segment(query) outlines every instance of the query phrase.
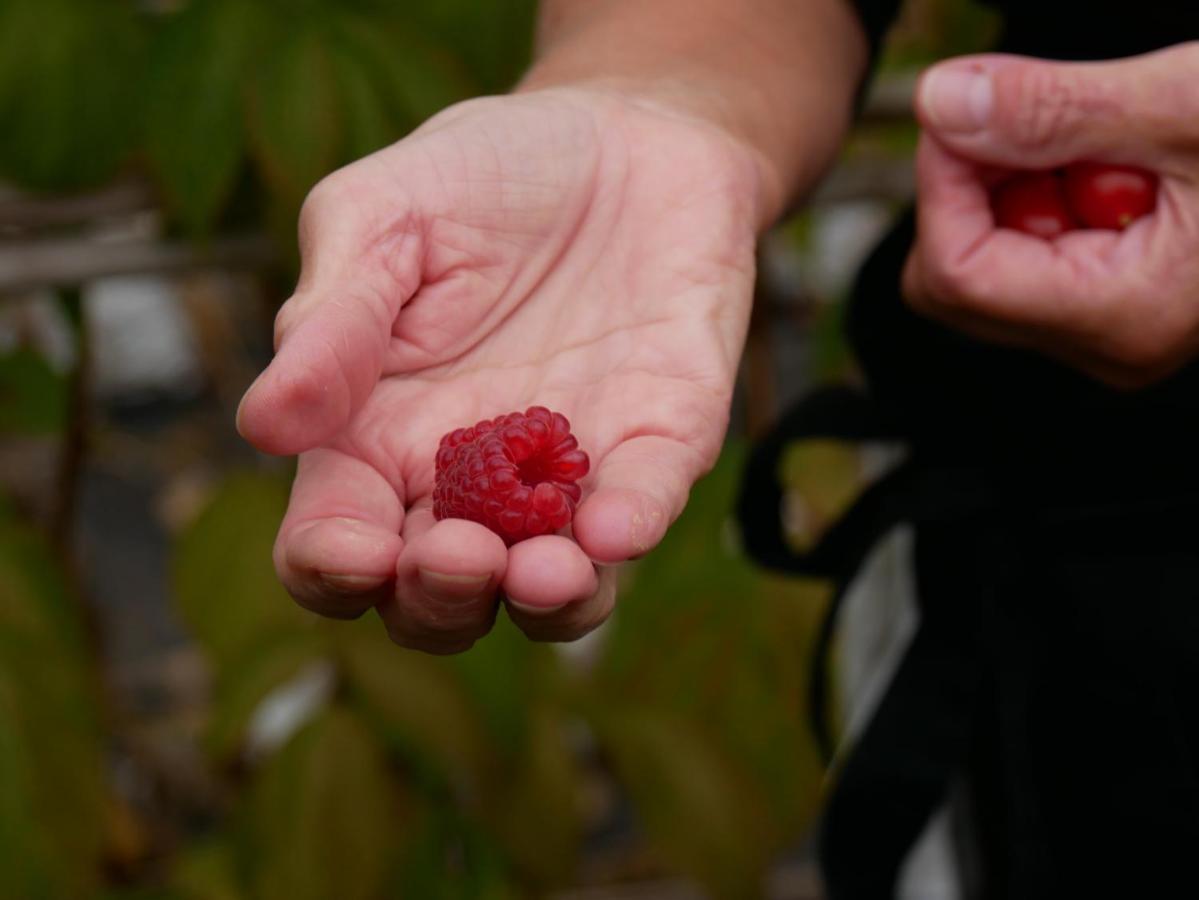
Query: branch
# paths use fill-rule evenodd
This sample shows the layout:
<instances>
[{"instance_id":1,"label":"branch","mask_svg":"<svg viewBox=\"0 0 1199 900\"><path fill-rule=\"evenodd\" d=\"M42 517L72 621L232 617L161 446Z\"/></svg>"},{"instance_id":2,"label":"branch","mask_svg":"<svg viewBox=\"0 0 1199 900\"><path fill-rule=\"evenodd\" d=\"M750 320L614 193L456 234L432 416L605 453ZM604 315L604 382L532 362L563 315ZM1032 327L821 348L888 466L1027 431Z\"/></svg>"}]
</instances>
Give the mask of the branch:
<instances>
[{"instance_id":1,"label":"branch","mask_svg":"<svg viewBox=\"0 0 1199 900\"><path fill-rule=\"evenodd\" d=\"M839 165L820 184L807 200L808 204L825 206L855 201L870 200L902 201L911 199L915 192L915 178L912 162L907 159L890 160L874 159L868 162L860 161Z\"/></svg>"},{"instance_id":2,"label":"branch","mask_svg":"<svg viewBox=\"0 0 1199 900\"><path fill-rule=\"evenodd\" d=\"M860 117L867 123L872 123L913 118L913 101L917 76L912 75L891 75L884 78L876 79L870 88Z\"/></svg>"},{"instance_id":3,"label":"branch","mask_svg":"<svg viewBox=\"0 0 1199 900\"><path fill-rule=\"evenodd\" d=\"M142 179L126 179L89 192L63 195L40 195L25 192L7 185L0 186L0 230L25 230L77 225L99 218L130 214L155 208L156 204L151 186Z\"/></svg>"},{"instance_id":4,"label":"branch","mask_svg":"<svg viewBox=\"0 0 1199 900\"><path fill-rule=\"evenodd\" d=\"M278 255L273 243L262 234L215 239L204 245L181 242L142 241L105 242L84 238L70 238L0 242L0 294L17 292L45 286L74 286L99 277L137 273L158 273L210 268L234 269L243 268L259 269L274 263Z\"/></svg>"}]
</instances>

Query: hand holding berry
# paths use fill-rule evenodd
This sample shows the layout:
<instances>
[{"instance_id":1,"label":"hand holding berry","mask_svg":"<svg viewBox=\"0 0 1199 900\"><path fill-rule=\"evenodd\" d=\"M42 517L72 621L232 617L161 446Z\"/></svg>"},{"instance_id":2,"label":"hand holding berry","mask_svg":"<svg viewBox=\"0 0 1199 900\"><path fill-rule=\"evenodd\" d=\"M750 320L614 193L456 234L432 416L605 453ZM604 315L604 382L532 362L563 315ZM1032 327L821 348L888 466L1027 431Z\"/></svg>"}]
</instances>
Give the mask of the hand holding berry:
<instances>
[{"instance_id":1,"label":"hand holding berry","mask_svg":"<svg viewBox=\"0 0 1199 900\"><path fill-rule=\"evenodd\" d=\"M715 125L605 89L562 88L467 102L445 111L407 138L328 177L312 191L301 217L302 277L276 321L277 356L246 395L238 418L242 434L265 452L301 455L290 504L275 547L278 576L300 604L326 615L352 618L375 606L398 644L435 652L462 651L491 628L501 596L516 623L533 639L571 640L599 624L614 606L615 564L650 551L682 508L692 484L711 466L719 452L750 306L759 197L756 164L747 148ZM551 414L546 431L558 480L513 497L521 519L494 509L501 534L466 518L471 460L454 488L435 499L435 461L441 436L457 428L539 403L565 414L591 462L589 471ZM550 533L563 519L560 501L577 502L570 538ZM548 412L530 409L519 431L538 434ZM479 445L479 466L498 455ZM478 495L480 509L499 497Z\"/></svg>"},{"instance_id":2,"label":"hand holding berry","mask_svg":"<svg viewBox=\"0 0 1199 900\"><path fill-rule=\"evenodd\" d=\"M904 297L919 311L988 340L1033 348L1115 385L1134 388L1159 380L1194 358L1199 348L1199 109L1199 44L1189 44L1135 58L1099 63L1058 63L1001 55L967 57L940 64L925 74L918 91L917 114L925 130L918 153L918 237L904 274ZM993 192L999 171L1065 169L1056 199L1017 204L1018 211L1048 225L1050 204L1069 217L1074 228L1050 241L1016 232L1018 219L1007 219ZM1146 189L1144 171L1158 176L1156 195Z\"/></svg>"},{"instance_id":3,"label":"hand holding berry","mask_svg":"<svg viewBox=\"0 0 1199 900\"><path fill-rule=\"evenodd\" d=\"M524 414L517 412L481 421L471 427L452 431L442 437L435 461L436 480L433 495L433 509L436 519L461 518L480 523L501 536L508 545L542 534L558 531L570 523L582 492L577 482L589 472L589 457L580 449L566 418L543 407L530 407Z\"/></svg>"}]
</instances>

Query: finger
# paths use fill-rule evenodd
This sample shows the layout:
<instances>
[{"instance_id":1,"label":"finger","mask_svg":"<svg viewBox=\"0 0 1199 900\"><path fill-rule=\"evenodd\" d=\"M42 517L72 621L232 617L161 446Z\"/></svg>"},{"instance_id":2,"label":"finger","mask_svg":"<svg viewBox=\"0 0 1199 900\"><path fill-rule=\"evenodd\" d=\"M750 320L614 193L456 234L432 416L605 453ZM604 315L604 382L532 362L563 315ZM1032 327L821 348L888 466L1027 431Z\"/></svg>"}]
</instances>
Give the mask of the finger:
<instances>
[{"instance_id":1,"label":"finger","mask_svg":"<svg viewBox=\"0 0 1199 900\"><path fill-rule=\"evenodd\" d=\"M645 435L625 440L604 456L591 478L592 489L576 512L572 526L575 540L591 559L603 563L622 562L643 555L659 543L669 526L683 510L692 484L709 468L701 454L684 442L663 436Z\"/></svg>"},{"instance_id":2,"label":"finger","mask_svg":"<svg viewBox=\"0 0 1199 900\"><path fill-rule=\"evenodd\" d=\"M919 211L925 222L904 266L901 283L904 300L913 308L964 333L989 342L1032 348L1121 390L1146 386L1176 368L1180 355L1169 351L1170 322L1161 309L1144 311L1141 295L1127 273L1165 268L1152 250L1152 223L1139 223L1121 235L1098 232L1067 233L1054 242L1052 264L1063 283L1055 285L1029 258L1008 258L982 246L991 238L971 231L967 224L954 226L950 206L943 229L935 220L939 205L931 200ZM1029 252L1043 251L1045 242L1013 234ZM965 261L955 264L955 239L966 243Z\"/></svg>"},{"instance_id":3,"label":"finger","mask_svg":"<svg viewBox=\"0 0 1199 900\"><path fill-rule=\"evenodd\" d=\"M508 552L501 538L481 525L458 518L435 522L427 502L409 512L405 530L406 545L397 563L395 592L377 607L392 639L402 646L437 653L464 651L492 628L497 610L497 592L507 570Z\"/></svg>"},{"instance_id":4,"label":"finger","mask_svg":"<svg viewBox=\"0 0 1199 900\"><path fill-rule=\"evenodd\" d=\"M341 430L370 394L381 374L397 313L420 284L420 241L406 229L385 240L372 236L363 224L366 201L355 193L355 178L336 174L316 187L306 203L301 218L302 273L297 293L282 306L277 321L275 358L248 390L238 410L237 422L240 433L262 451L288 456L325 443Z\"/></svg>"},{"instance_id":5,"label":"finger","mask_svg":"<svg viewBox=\"0 0 1199 900\"><path fill-rule=\"evenodd\" d=\"M510 549L508 571L503 584L509 618L531 639L541 641L573 641L592 631L610 615L615 603L616 568L604 567L598 570L574 542L562 536L543 536L518 543Z\"/></svg>"},{"instance_id":6,"label":"finger","mask_svg":"<svg viewBox=\"0 0 1199 900\"><path fill-rule=\"evenodd\" d=\"M916 90L916 111L921 124L954 151L978 161L1020 169L1050 168L1084 158L1149 164L1181 140L1191 144L1198 128L1195 123L1199 103L1191 88L1199 77L1199 57L1193 44L1116 61L1069 63L998 54L962 57L937 64L923 75Z\"/></svg>"},{"instance_id":7,"label":"finger","mask_svg":"<svg viewBox=\"0 0 1199 900\"><path fill-rule=\"evenodd\" d=\"M1103 265L1118 238L1116 234L1080 233L1052 242L995 226L987 192L973 164L944 149L937 140L925 134L917 151L918 208L916 258L907 282L909 303L926 314L948 320L966 315L987 320L988 324L1028 330L1078 329L1100 313L1108 299L1112 271ZM914 289L913 276L919 272L920 290Z\"/></svg>"},{"instance_id":8,"label":"finger","mask_svg":"<svg viewBox=\"0 0 1199 900\"><path fill-rule=\"evenodd\" d=\"M317 449L301 455L287 511L275 545L275 564L280 580L300 605L317 613L336 618L351 618L359 615L390 593L396 565L403 544L399 532L403 519L402 505L394 487L366 462L333 449Z\"/></svg>"}]
</instances>

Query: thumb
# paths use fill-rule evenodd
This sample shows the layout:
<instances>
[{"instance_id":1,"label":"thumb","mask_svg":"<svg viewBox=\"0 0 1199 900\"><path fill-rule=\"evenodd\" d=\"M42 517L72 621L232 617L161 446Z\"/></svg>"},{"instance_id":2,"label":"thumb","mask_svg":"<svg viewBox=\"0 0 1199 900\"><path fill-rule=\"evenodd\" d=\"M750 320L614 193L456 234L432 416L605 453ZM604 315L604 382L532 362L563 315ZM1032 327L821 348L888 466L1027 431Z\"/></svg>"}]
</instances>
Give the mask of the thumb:
<instances>
[{"instance_id":1,"label":"thumb","mask_svg":"<svg viewBox=\"0 0 1199 900\"><path fill-rule=\"evenodd\" d=\"M289 327L273 360L248 389L238 409L237 426L243 437L260 450L278 455L293 455L323 444L342 429L366 400L380 376L389 333L381 301L373 301L368 294L357 293L354 286L325 291L297 323ZM312 295L296 294L288 303L298 303Z\"/></svg>"},{"instance_id":2,"label":"thumb","mask_svg":"<svg viewBox=\"0 0 1199 900\"><path fill-rule=\"evenodd\" d=\"M276 322L276 356L243 396L237 415L237 428L244 438L263 452L291 456L321 445L340 432L372 393L384 369L396 315L419 284L420 249L418 240L379 241L358 225L363 204L351 190L341 188L346 176L332 175L312 190L300 216L302 270L297 292L281 307Z\"/></svg>"},{"instance_id":3,"label":"thumb","mask_svg":"<svg viewBox=\"0 0 1199 900\"><path fill-rule=\"evenodd\" d=\"M949 149L973 161L1011 168L1050 168L1085 158L1150 164L1162 158L1163 151L1194 130L1199 104L1191 95L1199 73L1199 44L1189 44L1137 57L1103 62L1064 63L1016 56L994 54L956 58L934 66L923 74L916 91L916 112L921 125Z\"/></svg>"}]
</instances>

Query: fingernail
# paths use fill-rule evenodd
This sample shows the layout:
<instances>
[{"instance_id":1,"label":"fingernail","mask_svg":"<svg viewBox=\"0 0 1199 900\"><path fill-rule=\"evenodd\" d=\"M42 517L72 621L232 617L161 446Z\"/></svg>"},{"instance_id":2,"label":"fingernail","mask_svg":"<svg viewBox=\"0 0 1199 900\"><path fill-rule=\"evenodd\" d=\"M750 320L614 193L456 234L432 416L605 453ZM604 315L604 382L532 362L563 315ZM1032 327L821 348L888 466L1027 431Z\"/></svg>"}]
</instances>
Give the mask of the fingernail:
<instances>
[{"instance_id":1,"label":"fingernail","mask_svg":"<svg viewBox=\"0 0 1199 900\"><path fill-rule=\"evenodd\" d=\"M933 126L947 133L966 134L980 131L987 125L993 102L993 88L990 74L960 65L949 64L933 68L922 78L918 103Z\"/></svg>"},{"instance_id":2,"label":"fingernail","mask_svg":"<svg viewBox=\"0 0 1199 900\"><path fill-rule=\"evenodd\" d=\"M421 586L425 593L435 599L450 600L457 600L473 598L481 594L491 581L491 575L455 574L442 573L418 568L418 578Z\"/></svg>"},{"instance_id":3,"label":"fingernail","mask_svg":"<svg viewBox=\"0 0 1199 900\"><path fill-rule=\"evenodd\" d=\"M374 576L350 574L320 573L319 578L322 583L330 589L342 593L362 593L375 588L382 584L384 580Z\"/></svg>"}]
</instances>

